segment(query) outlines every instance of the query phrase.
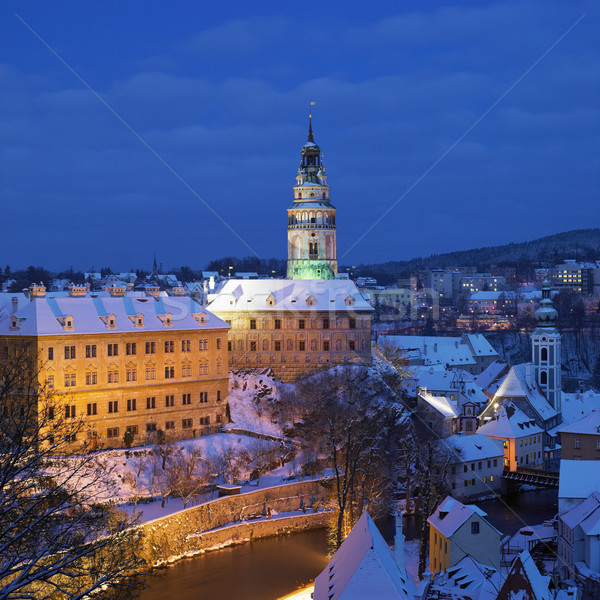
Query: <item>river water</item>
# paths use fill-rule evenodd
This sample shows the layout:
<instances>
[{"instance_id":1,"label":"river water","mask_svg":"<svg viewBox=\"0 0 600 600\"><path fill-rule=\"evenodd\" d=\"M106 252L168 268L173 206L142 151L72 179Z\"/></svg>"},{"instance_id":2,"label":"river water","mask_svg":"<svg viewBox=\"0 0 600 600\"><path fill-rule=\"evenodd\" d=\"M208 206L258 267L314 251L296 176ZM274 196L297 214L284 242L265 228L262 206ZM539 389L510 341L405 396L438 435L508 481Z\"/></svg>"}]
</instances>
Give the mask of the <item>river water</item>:
<instances>
[{"instance_id":1,"label":"river water","mask_svg":"<svg viewBox=\"0 0 600 600\"><path fill-rule=\"evenodd\" d=\"M268 538L204 554L194 558L180 561L145 578L146 589L140 595L141 600L165 600L171 597L175 600L275 600L299 588L311 583L328 562L326 532L322 530L314 530L278 537ZM496 499L477 503L488 515L488 520L505 535L512 535L522 527L540 523L553 517L557 511L557 489L548 489L522 493L509 498ZM392 518L378 525L387 541L392 541L394 528ZM414 534L414 528L410 522L406 525L406 536L410 540Z\"/></svg>"}]
</instances>

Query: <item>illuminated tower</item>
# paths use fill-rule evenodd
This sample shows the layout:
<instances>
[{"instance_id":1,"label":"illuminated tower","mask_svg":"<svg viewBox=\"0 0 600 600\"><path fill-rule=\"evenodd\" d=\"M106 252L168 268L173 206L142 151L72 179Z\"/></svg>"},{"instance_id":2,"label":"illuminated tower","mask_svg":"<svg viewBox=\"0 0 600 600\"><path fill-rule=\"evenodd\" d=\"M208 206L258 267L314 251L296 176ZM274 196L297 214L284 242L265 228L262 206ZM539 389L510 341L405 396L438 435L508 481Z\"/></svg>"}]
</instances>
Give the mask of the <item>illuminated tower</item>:
<instances>
[{"instance_id":1,"label":"illuminated tower","mask_svg":"<svg viewBox=\"0 0 600 600\"><path fill-rule=\"evenodd\" d=\"M544 281L542 291L542 299L539 307L535 314L538 323L531 337L532 343L532 360L534 367L536 381L548 401L557 412L561 412L561 337L556 325L558 315L550 297L550 285L548 281Z\"/></svg>"},{"instance_id":2,"label":"illuminated tower","mask_svg":"<svg viewBox=\"0 0 600 600\"><path fill-rule=\"evenodd\" d=\"M292 279L334 279L337 274L335 207L329 202L329 188L326 184L327 177L323 166L320 148L314 141L311 118L309 115L309 126L308 139L301 151L301 163L296 177L297 184L294 188L294 203L288 210L288 247L287 278Z\"/></svg>"}]
</instances>

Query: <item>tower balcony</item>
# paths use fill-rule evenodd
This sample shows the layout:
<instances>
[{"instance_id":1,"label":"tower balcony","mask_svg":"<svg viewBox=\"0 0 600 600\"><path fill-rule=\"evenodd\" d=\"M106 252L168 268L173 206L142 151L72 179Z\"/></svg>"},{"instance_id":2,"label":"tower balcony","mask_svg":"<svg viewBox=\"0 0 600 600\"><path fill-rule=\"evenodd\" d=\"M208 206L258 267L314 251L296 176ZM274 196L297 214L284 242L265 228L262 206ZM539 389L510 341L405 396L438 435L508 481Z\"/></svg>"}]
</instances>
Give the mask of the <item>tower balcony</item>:
<instances>
[{"instance_id":1,"label":"tower balcony","mask_svg":"<svg viewBox=\"0 0 600 600\"><path fill-rule=\"evenodd\" d=\"M310 223L288 223L288 230L297 229L324 229L335 230L336 228L335 224Z\"/></svg>"}]
</instances>

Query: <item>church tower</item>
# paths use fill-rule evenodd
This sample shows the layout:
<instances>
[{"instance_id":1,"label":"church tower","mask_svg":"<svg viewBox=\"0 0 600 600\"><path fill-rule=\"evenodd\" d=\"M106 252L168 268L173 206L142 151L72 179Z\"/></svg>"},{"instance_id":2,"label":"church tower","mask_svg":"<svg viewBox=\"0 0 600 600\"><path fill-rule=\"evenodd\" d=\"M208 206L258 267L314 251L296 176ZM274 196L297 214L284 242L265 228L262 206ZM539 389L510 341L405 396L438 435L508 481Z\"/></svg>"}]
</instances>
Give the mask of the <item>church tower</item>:
<instances>
[{"instance_id":1,"label":"church tower","mask_svg":"<svg viewBox=\"0 0 600 600\"><path fill-rule=\"evenodd\" d=\"M326 184L327 177L322 162L322 155L319 147L314 141L311 116L309 116L308 140L301 149L301 161L296 178L298 183L294 188L294 203L288 210L288 250L287 273L288 279L334 279L337 274L336 233L335 208L329 201L329 188Z\"/></svg>"},{"instance_id":2,"label":"church tower","mask_svg":"<svg viewBox=\"0 0 600 600\"><path fill-rule=\"evenodd\" d=\"M550 285L547 280L543 282L542 293L542 299L539 307L535 314L537 325L531 337L532 343L532 361L534 368L535 378L545 397L557 412L561 412L561 337L556 325L558 315L550 297Z\"/></svg>"}]
</instances>

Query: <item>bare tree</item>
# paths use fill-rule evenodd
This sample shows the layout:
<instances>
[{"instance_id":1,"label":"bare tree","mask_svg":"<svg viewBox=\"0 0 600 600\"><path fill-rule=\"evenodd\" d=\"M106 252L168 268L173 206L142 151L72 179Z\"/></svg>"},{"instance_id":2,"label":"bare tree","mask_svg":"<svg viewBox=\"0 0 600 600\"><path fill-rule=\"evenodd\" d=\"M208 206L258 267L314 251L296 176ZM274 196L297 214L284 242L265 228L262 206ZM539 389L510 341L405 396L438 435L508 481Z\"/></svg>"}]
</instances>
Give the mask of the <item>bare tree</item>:
<instances>
[{"instance_id":1,"label":"bare tree","mask_svg":"<svg viewBox=\"0 0 600 600\"><path fill-rule=\"evenodd\" d=\"M308 446L318 447L320 453L333 473L331 488L335 519L333 526L333 543L337 548L365 508L375 515L387 510L392 488L385 464L382 429L387 426L388 421L381 418L385 403L380 396L382 389L374 385L365 367L339 367L316 375L298 386L298 397L302 401L303 421L295 427L297 435Z\"/></svg>"},{"instance_id":2,"label":"bare tree","mask_svg":"<svg viewBox=\"0 0 600 600\"><path fill-rule=\"evenodd\" d=\"M143 567L143 561L137 556L141 540L139 531L130 528L131 520L111 507L108 501L112 495L111 473L100 466L81 440L86 430L85 420L74 416L68 398L58 396L40 382L38 358L28 346L10 348L9 357L0 361L0 598L79 599L92 594L97 598L114 598L131 596L134 585L133 573Z\"/></svg>"}]
</instances>

